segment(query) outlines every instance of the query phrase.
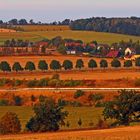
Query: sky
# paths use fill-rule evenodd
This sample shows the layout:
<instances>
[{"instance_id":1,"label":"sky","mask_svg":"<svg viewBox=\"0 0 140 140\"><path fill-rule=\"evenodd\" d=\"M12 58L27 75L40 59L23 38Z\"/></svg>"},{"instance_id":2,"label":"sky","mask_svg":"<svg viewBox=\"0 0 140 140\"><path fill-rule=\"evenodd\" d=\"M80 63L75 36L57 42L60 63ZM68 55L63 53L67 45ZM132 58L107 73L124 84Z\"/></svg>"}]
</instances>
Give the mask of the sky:
<instances>
[{"instance_id":1,"label":"sky","mask_svg":"<svg viewBox=\"0 0 140 140\"><path fill-rule=\"evenodd\" d=\"M140 17L140 10L139 6L140 4L140 0L0 0L0 19L7 21L13 18L21 19L22 18L30 19L34 19L34 21L50 22L57 21L61 21L67 18L74 20L74 19L94 17L100 16L100 17L104 16L105 17L126 17L135 16Z\"/></svg>"}]
</instances>

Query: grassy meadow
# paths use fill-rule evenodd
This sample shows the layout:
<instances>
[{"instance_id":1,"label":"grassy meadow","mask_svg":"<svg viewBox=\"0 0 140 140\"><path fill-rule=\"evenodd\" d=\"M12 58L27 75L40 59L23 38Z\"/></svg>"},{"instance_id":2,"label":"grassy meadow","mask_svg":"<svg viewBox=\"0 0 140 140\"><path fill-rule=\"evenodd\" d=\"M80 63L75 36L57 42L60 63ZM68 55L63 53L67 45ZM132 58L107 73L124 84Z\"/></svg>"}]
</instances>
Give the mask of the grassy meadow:
<instances>
[{"instance_id":1,"label":"grassy meadow","mask_svg":"<svg viewBox=\"0 0 140 140\"><path fill-rule=\"evenodd\" d=\"M62 126L61 130L70 129L78 129L79 127L77 121L78 123L79 118L81 118L82 122L82 126L79 128L87 128L94 127L97 123L98 119L102 116L102 113L103 109L101 108L85 107L66 107L65 110L69 112L69 114L66 120L64 121L67 122L67 120L70 124L70 126L69 127L65 126ZM30 119L33 114L33 111L31 107L27 107L19 106L21 107L15 106L8 106L4 107L0 107L0 118L7 112L14 112L18 115L22 125L23 130L25 127L25 125L29 119ZM91 123L93 123L93 126L90 126Z\"/></svg>"},{"instance_id":2,"label":"grassy meadow","mask_svg":"<svg viewBox=\"0 0 140 140\"><path fill-rule=\"evenodd\" d=\"M40 31L41 30L37 31L22 32L8 33L0 33L0 44L3 44L5 40L14 38L17 39L29 40L34 42L37 41L41 40L45 38L51 39L57 36L62 36L64 38L69 38L78 40L78 39L82 40L87 43L92 42L90 41L96 40L100 43L113 44L111 43L122 41L120 40L129 41L131 38L134 42L135 41L139 40L140 42L140 37L136 36L132 36L119 34L107 33L94 32L88 31L79 31L65 30L59 31L61 30L53 31Z\"/></svg>"}]
</instances>

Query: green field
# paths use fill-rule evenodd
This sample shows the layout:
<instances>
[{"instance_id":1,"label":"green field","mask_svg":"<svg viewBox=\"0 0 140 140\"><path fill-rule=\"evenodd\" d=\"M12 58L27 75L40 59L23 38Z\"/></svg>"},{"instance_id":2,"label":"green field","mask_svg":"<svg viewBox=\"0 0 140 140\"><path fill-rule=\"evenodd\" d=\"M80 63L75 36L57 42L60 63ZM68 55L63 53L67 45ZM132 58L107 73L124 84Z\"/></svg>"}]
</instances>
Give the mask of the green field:
<instances>
[{"instance_id":1,"label":"green field","mask_svg":"<svg viewBox=\"0 0 140 140\"><path fill-rule=\"evenodd\" d=\"M96 32L84 31L74 31L68 30L66 31L41 31L25 32L7 33L0 33L0 44L3 44L5 40L14 38L16 39L20 39L34 41L38 41L42 39L46 38L50 39L57 36L62 36L64 38L78 39L82 40L87 43L92 42L90 41L96 40L100 43L112 44L111 43L122 41L120 40L129 41L131 38L134 42L135 41L139 40L140 42L140 37L136 36L123 35L119 34L105 33Z\"/></svg>"},{"instance_id":2,"label":"green field","mask_svg":"<svg viewBox=\"0 0 140 140\"><path fill-rule=\"evenodd\" d=\"M93 123L95 127L95 124L96 126L98 120L102 114L102 110L104 109L100 108L86 107L66 107L65 110L69 112L68 118L67 118L65 122L69 121L70 125L70 127L69 128L65 126L64 128L64 126L60 129L77 129L79 128L77 123L79 119L80 118L81 118L83 123L81 127L82 128L89 128L94 126L90 126L89 123ZM7 112L14 112L18 114L16 115L18 115L22 125L23 130L25 126L25 125L30 118L33 114L32 108L30 107L22 107L9 106L5 107L0 107L0 117L1 117Z\"/></svg>"}]
</instances>

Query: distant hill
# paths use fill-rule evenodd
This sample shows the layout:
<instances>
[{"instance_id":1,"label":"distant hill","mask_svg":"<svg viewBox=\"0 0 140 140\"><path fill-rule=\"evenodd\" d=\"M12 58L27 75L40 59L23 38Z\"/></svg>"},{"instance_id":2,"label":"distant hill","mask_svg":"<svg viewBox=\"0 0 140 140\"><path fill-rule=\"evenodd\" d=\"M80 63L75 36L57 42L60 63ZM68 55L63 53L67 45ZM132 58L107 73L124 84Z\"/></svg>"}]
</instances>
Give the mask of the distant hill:
<instances>
[{"instance_id":1,"label":"distant hill","mask_svg":"<svg viewBox=\"0 0 140 140\"><path fill-rule=\"evenodd\" d=\"M89 31L104 32L116 33L123 34L133 35L140 36L140 18L136 17L124 18L113 18L97 17L92 17L94 18L80 19L76 20L72 22L71 21L70 28L73 30L85 30Z\"/></svg>"}]
</instances>

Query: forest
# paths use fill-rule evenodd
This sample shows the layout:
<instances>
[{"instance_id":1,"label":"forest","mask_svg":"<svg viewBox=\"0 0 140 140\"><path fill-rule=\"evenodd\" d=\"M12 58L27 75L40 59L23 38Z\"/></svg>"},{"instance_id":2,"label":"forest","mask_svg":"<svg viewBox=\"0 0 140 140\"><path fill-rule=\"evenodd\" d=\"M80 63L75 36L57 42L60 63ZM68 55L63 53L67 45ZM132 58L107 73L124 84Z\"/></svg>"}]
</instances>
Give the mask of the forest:
<instances>
[{"instance_id":1,"label":"forest","mask_svg":"<svg viewBox=\"0 0 140 140\"><path fill-rule=\"evenodd\" d=\"M134 35L139 36L140 34L140 18L136 17L124 18L113 18L97 17L92 17L94 18L80 19L76 20L70 23L70 28L73 30L83 30L90 31L103 32L116 33L123 34Z\"/></svg>"}]
</instances>

